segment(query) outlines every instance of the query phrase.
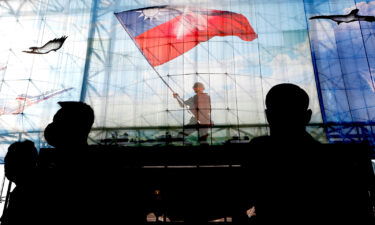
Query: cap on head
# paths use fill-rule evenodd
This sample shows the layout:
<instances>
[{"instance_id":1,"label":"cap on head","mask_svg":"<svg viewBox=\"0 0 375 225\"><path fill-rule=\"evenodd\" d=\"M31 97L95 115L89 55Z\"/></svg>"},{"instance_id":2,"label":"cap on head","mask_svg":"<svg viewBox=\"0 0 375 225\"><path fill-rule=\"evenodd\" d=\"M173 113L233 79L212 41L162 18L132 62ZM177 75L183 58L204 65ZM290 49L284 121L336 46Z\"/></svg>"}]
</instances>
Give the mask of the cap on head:
<instances>
[{"instance_id":1,"label":"cap on head","mask_svg":"<svg viewBox=\"0 0 375 225\"><path fill-rule=\"evenodd\" d=\"M200 88L205 89L205 87L203 83L199 82L195 82L193 86L193 88Z\"/></svg>"},{"instance_id":2,"label":"cap on head","mask_svg":"<svg viewBox=\"0 0 375 225\"><path fill-rule=\"evenodd\" d=\"M58 103L61 107L61 108L55 115L53 119L53 122L61 122L77 125L87 129L91 129L91 127L94 121L94 112L92 108L88 105L86 103L80 102L67 101L65 102L58 102Z\"/></svg>"},{"instance_id":3,"label":"cap on head","mask_svg":"<svg viewBox=\"0 0 375 225\"><path fill-rule=\"evenodd\" d=\"M92 108L88 105L82 102L57 102L62 107L56 113L53 118L53 122L48 125L44 131L44 135L47 142L51 145L56 147L71 144L82 144L87 142L87 137L90 131L94 121L94 112Z\"/></svg>"},{"instance_id":4,"label":"cap on head","mask_svg":"<svg viewBox=\"0 0 375 225\"><path fill-rule=\"evenodd\" d=\"M278 84L271 88L266 97L266 109L281 109L302 110L307 110L309 105L309 97L305 91L296 85L288 83L284 83L282 84Z\"/></svg>"}]
</instances>

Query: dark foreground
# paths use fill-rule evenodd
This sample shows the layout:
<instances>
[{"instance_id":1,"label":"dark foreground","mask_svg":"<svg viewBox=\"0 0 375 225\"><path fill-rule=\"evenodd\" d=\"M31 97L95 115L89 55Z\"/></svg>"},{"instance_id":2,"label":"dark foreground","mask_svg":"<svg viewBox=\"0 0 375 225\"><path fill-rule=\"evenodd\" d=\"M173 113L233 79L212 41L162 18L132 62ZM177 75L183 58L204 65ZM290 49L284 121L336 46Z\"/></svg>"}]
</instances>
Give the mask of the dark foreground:
<instances>
[{"instance_id":1,"label":"dark foreground","mask_svg":"<svg viewBox=\"0 0 375 225\"><path fill-rule=\"evenodd\" d=\"M368 147L364 145L273 146L261 146L245 144L231 144L233 145L190 147L126 147L92 146L85 154L85 163L68 165L63 172L59 171L57 176L55 167L56 153L54 149L41 149L40 164L44 186L50 187L46 195L56 208L44 215L55 215L49 219L50 224L59 224L74 215L80 217L79 222L97 224L127 224L146 223L146 215L152 213L161 220L179 223L202 224L222 218L231 218L224 223L240 224L368 224L373 222L374 176L370 160ZM248 217L245 211L254 206L256 210L256 216ZM88 208L91 214L82 213ZM60 192L64 195L67 199L61 199ZM59 177L57 181L48 177Z\"/></svg>"}]
</instances>

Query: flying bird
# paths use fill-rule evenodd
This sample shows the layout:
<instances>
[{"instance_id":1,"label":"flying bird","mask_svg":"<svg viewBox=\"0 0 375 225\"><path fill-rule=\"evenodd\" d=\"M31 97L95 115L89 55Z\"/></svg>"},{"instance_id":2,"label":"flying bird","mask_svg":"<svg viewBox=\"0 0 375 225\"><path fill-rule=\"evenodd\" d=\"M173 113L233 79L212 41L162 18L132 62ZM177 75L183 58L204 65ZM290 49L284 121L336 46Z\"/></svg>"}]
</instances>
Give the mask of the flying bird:
<instances>
[{"instance_id":1,"label":"flying bird","mask_svg":"<svg viewBox=\"0 0 375 225\"><path fill-rule=\"evenodd\" d=\"M329 19L334 21L337 22L338 26L341 23L348 23L356 21L362 21L371 22L375 22L375 16L366 16L358 15L359 9L353 9L349 14L345 15L326 15L316 16L310 17L310 20L315 19Z\"/></svg>"},{"instance_id":2,"label":"flying bird","mask_svg":"<svg viewBox=\"0 0 375 225\"><path fill-rule=\"evenodd\" d=\"M46 54L52 51L56 51L61 48L67 37L68 36L63 36L60 38L56 38L52 40L49 41L41 47L30 47L28 51L24 51L22 52L33 54Z\"/></svg>"}]
</instances>

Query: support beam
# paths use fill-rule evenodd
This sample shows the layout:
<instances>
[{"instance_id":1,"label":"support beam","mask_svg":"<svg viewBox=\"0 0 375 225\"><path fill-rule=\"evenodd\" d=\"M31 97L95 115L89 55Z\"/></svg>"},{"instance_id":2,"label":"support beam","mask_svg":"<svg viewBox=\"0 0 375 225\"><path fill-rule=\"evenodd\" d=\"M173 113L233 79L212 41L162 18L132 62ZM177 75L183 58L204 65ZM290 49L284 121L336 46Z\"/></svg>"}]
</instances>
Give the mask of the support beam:
<instances>
[{"instance_id":1,"label":"support beam","mask_svg":"<svg viewBox=\"0 0 375 225\"><path fill-rule=\"evenodd\" d=\"M86 98L87 86L87 82L88 82L91 59L91 58L93 51L93 45L95 33L96 24L97 20L98 2L100 0L93 0L93 2L91 10L91 15L89 32L88 37L86 54L86 58L83 75L81 92L80 97L80 101L84 102Z\"/></svg>"}]
</instances>

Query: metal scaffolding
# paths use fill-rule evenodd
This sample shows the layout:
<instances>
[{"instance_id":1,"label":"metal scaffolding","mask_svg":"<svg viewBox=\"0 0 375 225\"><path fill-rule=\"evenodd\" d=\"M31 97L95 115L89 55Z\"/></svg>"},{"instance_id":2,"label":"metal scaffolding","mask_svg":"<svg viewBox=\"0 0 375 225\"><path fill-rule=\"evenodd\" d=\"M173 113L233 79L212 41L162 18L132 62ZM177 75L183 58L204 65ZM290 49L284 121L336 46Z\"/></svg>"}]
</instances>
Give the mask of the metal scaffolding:
<instances>
[{"instance_id":1,"label":"metal scaffolding","mask_svg":"<svg viewBox=\"0 0 375 225\"><path fill-rule=\"evenodd\" d=\"M247 18L257 34L258 38L248 43L235 36L215 37L198 45L193 49L163 65L152 67L133 40L113 14L153 6L172 5L172 0L89 0L68 1L64 0L0 0L0 22L8 26L0 32L6 41L0 48L0 82L1 107L8 107L3 101L13 100L20 96L39 96L51 90L72 88L72 90L30 107L21 101L22 111L0 115L0 158L5 154L7 146L17 140L32 139L38 147L46 147L42 131L58 109L57 101L85 101L94 108L96 118L89 142L99 144L108 139L125 139L124 134L136 144L156 143L170 135L174 138L189 121L190 116L186 109L180 107L170 91L160 79L159 74L184 100L194 95L191 86L198 81L203 83L212 100L212 113L214 124L210 129L209 144L221 144L227 141L243 141L269 133L264 112L264 99L267 92L273 85L285 82L296 83L307 91L311 99L310 106L314 112L309 131L321 142L349 142L366 140L374 143L374 123L372 98L374 57L373 53L373 25L365 22L357 23L357 29L339 29L336 24L325 21L311 21L308 17L330 13L343 14L345 8L358 7L364 11L371 1L361 3L353 0L337 1L272 0L265 2L260 0L248 1L238 0L206 1L180 1L185 8L191 7L221 10L237 13ZM21 53L30 46L39 46L49 40L66 34L69 38L59 51L39 56ZM349 43L357 43L361 46L352 56L345 46ZM185 140L176 144L197 144L197 134ZM371 79L354 79L370 72ZM358 70L354 71L347 66L356 63ZM342 38L344 30L351 34ZM345 89L347 98L341 97ZM358 104L358 99L362 99L363 105ZM145 19L150 18L146 12ZM321 52L327 53L323 58ZM349 63L348 58L354 59Z\"/></svg>"}]
</instances>

